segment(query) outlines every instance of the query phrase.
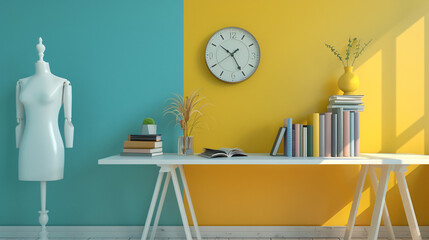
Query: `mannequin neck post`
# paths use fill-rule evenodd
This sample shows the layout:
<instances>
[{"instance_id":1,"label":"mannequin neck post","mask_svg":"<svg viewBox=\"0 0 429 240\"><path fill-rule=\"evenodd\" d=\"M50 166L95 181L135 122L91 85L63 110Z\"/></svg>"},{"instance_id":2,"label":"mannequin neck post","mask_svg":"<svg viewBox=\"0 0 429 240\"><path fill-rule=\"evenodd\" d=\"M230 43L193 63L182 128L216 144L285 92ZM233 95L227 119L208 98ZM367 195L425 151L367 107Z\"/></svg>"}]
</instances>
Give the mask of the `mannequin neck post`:
<instances>
[{"instance_id":1,"label":"mannequin neck post","mask_svg":"<svg viewBox=\"0 0 429 240\"><path fill-rule=\"evenodd\" d=\"M50 70L49 63L42 61L37 61L35 64L35 73L37 74L50 73Z\"/></svg>"}]
</instances>

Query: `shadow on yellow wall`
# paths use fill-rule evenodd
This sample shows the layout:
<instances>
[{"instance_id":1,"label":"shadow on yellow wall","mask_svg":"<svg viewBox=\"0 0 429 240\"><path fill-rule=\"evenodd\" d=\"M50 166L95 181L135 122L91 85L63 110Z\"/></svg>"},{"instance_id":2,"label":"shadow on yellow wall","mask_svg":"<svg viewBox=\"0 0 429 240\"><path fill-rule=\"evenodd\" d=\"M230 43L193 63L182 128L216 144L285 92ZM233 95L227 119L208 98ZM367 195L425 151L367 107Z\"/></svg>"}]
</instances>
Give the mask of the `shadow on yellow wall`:
<instances>
[{"instance_id":1,"label":"shadow on yellow wall","mask_svg":"<svg viewBox=\"0 0 429 240\"><path fill-rule=\"evenodd\" d=\"M429 57L429 51L425 51L425 46L429 46L429 4L425 1L360 1L358 5L338 0L327 3L320 1L290 1L274 0L266 1L222 0L214 2L195 0L185 0L184 53L185 95L195 88L202 88L202 93L216 106L206 109L208 127L200 130L195 137L195 149L198 153L204 147L239 147L248 152L269 152L278 128L286 117L293 117L295 122L303 122L311 112L325 112L329 96L337 93L336 81L342 72L341 66L324 46L325 41L341 47L350 35L366 39L373 38L373 43L356 65L356 72L362 81L358 93L364 94L365 111L361 116L361 152L392 152L429 153L429 116L429 99L425 97L425 92L429 92L429 68L425 62ZM259 167L192 166L185 168L199 223L205 225L345 225L350 209L359 170L358 167L327 166ZM231 85L215 79L205 65L204 54L205 46L212 33L226 26L239 26L251 32L259 42L261 50L261 62L255 74L245 82ZM421 225L429 225L429 196L425 188L429 182L427 167L411 166L407 176L418 220ZM406 225L406 220L393 176L390 182L387 202L394 225ZM366 183L356 225L369 225L374 195Z\"/></svg>"}]
</instances>

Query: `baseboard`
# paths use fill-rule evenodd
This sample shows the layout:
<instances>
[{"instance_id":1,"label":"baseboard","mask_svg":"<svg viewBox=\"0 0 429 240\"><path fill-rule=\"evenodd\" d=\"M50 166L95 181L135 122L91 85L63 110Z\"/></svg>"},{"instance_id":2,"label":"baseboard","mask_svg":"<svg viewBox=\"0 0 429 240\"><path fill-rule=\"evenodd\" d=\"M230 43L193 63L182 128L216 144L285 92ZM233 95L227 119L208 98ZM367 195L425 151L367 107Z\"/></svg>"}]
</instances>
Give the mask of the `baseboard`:
<instances>
[{"instance_id":1,"label":"baseboard","mask_svg":"<svg viewBox=\"0 0 429 240\"><path fill-rule=\"evenodd\" d=\"M203 238L303 238L343 238L346 227L324 226L201 226L200 230ZM60 239L64 238L83 239L107 239L111 238L134 239L140 239L143 227L141 226L49 226L48 229L50 239ZM35 239L38 235L41 227L35 226L0 226L0 239ZM185 238L183 227L179 226L163 226L158 228L156 238ZM410 232L408 226L395 226L394 230L396 238L411 238ZM353 238L367 238L368 227L356 226L353 234ZM422 237L429 238L429 226L420 226ZM379 237L384 238L388 237L383 227L381 227ZM191 227L193 234L195 234L193 227Z\"/></svg>"}]
</instances>

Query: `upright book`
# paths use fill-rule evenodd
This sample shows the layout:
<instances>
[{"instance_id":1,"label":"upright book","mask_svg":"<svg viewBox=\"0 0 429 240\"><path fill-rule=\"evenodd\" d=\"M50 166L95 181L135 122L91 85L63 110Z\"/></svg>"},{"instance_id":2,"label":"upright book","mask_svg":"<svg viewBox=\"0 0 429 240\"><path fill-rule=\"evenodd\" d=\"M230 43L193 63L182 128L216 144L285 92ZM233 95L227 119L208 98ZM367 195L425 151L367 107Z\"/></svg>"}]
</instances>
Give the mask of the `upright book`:
<instances>
[{"instance_id":1,"label":"upright book","mask_svg":"<svg viewBox=\"0 0 429 240\"><path fill-rule=\"evenodd\" d=\"M303 157L307 157L307 126L303 126L302 131L303 131L302 134L302 155Z\"/></svg>"},{"instance_id":2,"label":"upright book","mask_svg":"<svg viewBox=\"0 0 429 240\"><path fill-rule=\"evenodd\" d=\"M307 155L308 157L312 157L313 155L313 125L308 125L307 128Z\"/></svg>"},{"instance_id":3,"label":"upright book","mask_svg":"<svg viewBox=\"0 0 429 240\"><path fill-rule=\"evenodd\" d=\"M343 156L346 157L350 157L350 112L348 111L344 111L343 114L343 124L344 126L343 133L344 131L343 142L344 149L343 147Z\"/></svg>"},{"instance_id":4,"label":"upright book","mask_svg":"<svg viewBox=\"0 0 429 240\"><path fill-rule=\"evenodd\" d=\"M332 142L331 151L332 157L337 157L338 155L338 149L337 151L338 143L338 132L337 134L338 128L338 117L336 113L333 113L332 116L332 134L331 139L332 137Z\"/></svg>"},{"instance_id":5,"label":"upright book","mask_svg":"<svg viewBox=\"0 0 429 240\"><path fill-rule=\"evenodd\" d=\"M325 155L326 157L330 157L332 156L331 153L331 128L332 123L331 119L332 117L332 113L330 112L328 112L324 114L325 116Z\"/></svg>"},{"instance_id":6,"label":"upright book","mask_svg":"<svg viewBox=\"0 0 429 240\"><path fill-rule=\"evenodd\" d=\"M354 119L354 113L352 110L350 113L350 156L353 157L355 156L354 150L355 146L354 140L355 142L354 135L355 128Z\"/></svg>"},{"instance_id":7,"label":"upright book","mask_svg":"<svg viewBox=\"0 0 429 240\"><path fill-rule=\"evenodd\" d=\"M301 130L300 124L293 124L293 125L295 128L295 157L299 157L301 156L300 153L300 128Z\"/></svg>"},{"instance_id":8,"label":"upright book","mask_svg":"<svg viewBox=\"0 0 429 240\"><path fill-rule=\"evenodd\" d=\"M325 153L325 116L324 114L320 114L319 117L319 155L320 157L324 157L326 156Z\"/></svg>"},{"instance_id":9,"label":"upright book","mask_svg":"<svg viewBox=\"0 0 429 240\"><path fill-rule=\"evenodd\" d=\"M285 127L287 127L286 132L285 142L284 153L285 156L292 157L292 118L287 118L289 119L285 120Z\"/></svg>"},{"instance_id":10,"label":"upright book","mask_svg":"<svg viewBox=\"0 0 429 240\"><path fill-rule=\"evenodd\" d=\"M355 140L355 156L360 156L360 114L359 112L355 112L355 130L354 134Z\"/></svg>"},{"instance_id":11,"label":"upright book","mask_svg":"<svg viewBox=\"0 0 429 240\"><path fill-rule=\"evenodd\" d=\"M313 156L315 157L319 157L319 113L313 113L312 116L313 135Z\"/></svg>"}]
</instances>

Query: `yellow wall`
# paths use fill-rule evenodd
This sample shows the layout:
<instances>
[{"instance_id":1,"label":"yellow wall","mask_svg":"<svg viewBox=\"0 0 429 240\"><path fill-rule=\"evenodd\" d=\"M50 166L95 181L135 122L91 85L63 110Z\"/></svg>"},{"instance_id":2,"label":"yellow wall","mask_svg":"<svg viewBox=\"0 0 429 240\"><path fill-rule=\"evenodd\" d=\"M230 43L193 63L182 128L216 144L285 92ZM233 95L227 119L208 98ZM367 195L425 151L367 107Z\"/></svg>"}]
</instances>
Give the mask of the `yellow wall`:
<instances>
[{"instance_id":1,"label":"yellow wall","mask_svg":"<svg viewBox=\"0 0 429 240\"><path fill-rule=\"evenodd\" d=\"M269 152L278 129L284 118L293 117L295 121L304 121L311 112L325 112L329 96L337 93L336 81L343 71L341 65L324 46L325 41L341 47L350 36L357 36L365 40L373 39L371 46L357 62L356 71L362 82L358 93L365 94L365 111L361 116L361 152L396 152L429 153L429 117L425 113L429 108L429 98L425 98L425 91L429 90L427 65L429 40L429 3L425 1L388 0L372 1L351 1L335 0L331 1L239 0L184 0L184 74L185 94L199 88L214 106L207 107L205 124L195 136L195 148L198 153L204 147L239 147L248 152ZM324 166L320 167L266 167L243 166L223 167L192 166L185 169L200 225L345 225L350 208L359 167ZM258 70L250 79L238 84L226 84L213 77L205 65L204 54L206 43L214 32L227 26L237 26L246 29L256 37L261 49L261 60ZM421 225L429 225L429 190L429 167L411 166L407 176L418 220ZM395 181L393 176L390 182L387 202L394 225L406 225L406 220ZM356 225L369 225L374 195L366 183Z\"/></svg>"}]
</instances>

